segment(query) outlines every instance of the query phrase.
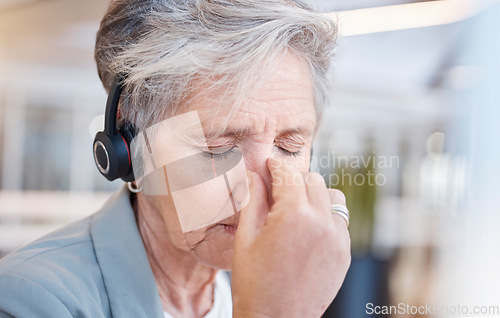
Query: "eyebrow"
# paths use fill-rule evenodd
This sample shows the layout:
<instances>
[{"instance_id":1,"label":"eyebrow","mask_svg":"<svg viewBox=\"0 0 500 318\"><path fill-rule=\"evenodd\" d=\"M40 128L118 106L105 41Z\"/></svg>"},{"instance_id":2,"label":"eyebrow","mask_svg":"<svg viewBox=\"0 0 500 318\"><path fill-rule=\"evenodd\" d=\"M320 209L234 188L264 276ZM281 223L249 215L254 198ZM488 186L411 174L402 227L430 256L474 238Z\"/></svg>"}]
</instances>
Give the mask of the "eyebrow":
<instances>
[{"instance_id":1,"label":"eyebrow","mask_svg":"<svg viewBox=\"0 0 500 318\"><path fill-rule=\"evenodd\" d=\"M221 133L217 131L210 131L204 134L207 140L212 139L232 137L235 138L240 138L246 136L250 132L250 128L244 128L242 129L234 129L226 130ZM289 128L279 132L278 136L290 135L297 134L301 135L307 138L313 135L314 129L303 127L298 127L296 128Z\"/></svg>"},{"instance_id":2,"label":"eyebrow","mask_svg":"<svg viewBox=\"0 0 500 318\"><path fill-rule=\"evenodd\" d=\"M247 128L243 129L237 129L225 130L221 132L220 130L215 130L209 131L205 133L205 138L207 142L217 139L222 138L232 138L239 139L243 137L248 134L249 130L250 129Z\"/></svg>"},{"instance_id":3,"label":"eyebrow","mask_svg":"<svg viewBox=\"0 0 500 318\"><path fill-rule=\"evenodd\" d=\"M309 136L313 135L313 133L314 129L311 129L303 127L298 127L296 128L287 129L285 130L280 132L280 136L286 135L290 135L297 134L301 135L305 137L309 137Z\"/></svg>"}]
</instances>

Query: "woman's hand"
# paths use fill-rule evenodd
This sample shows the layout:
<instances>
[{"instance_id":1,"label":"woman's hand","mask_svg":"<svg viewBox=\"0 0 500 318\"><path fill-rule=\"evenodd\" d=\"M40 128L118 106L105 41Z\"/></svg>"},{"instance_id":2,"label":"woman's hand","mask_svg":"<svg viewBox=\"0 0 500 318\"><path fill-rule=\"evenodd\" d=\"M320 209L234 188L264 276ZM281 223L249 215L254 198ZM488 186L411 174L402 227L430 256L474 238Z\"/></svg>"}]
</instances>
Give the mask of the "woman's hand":
<instances>
[{"instance_id":1,"label":"woman's hand","mask_svg":"<svg viewBox=\"0 0 500 318\"><path fill-rule=\"evenodd\" d=\"M303 174L289 167L282 161L270 157L267 165L273 177L272 192L274 204L268 207L266 186L261 178L253 172L250 177L250 200L247 206L242 210L236 235L233 261L232 282L233 304L233 317L320 317L336 295L344 279L350 264L350 241L345 219L330 212L331 204L345 204L345 198L340 191L327 189L322 177L316 173Z\"/></svg>"}]
</instances>

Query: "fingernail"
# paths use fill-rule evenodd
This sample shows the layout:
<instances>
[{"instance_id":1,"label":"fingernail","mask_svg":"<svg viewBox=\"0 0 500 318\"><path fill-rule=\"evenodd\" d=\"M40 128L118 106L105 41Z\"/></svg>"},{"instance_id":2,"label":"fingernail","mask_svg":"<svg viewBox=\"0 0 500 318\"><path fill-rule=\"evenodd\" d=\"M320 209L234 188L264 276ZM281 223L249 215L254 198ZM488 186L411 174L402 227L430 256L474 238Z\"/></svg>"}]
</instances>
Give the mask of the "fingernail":
<instances>
[{"instance_id":1,"label":"fingernail","mask_svg":"<svg viewBox=\"0 0 500 318\"><path fill-rule=\"evenodd\" d=\"M268 158L268 163L273 166L278 166L280 161L279 161L278 157L273 154Z\"/></svg>"},{"instance_id":2,"label":"fingernail","mask_svg":"<svg viewBox=\"0 0 500 318\"><path fill-rule=\"evenodd\" d=\"M245 190L247 191L243 200L241 204L241 209L242 209L246 207L250 200L250 192L248 188Z\"/></svg>"},{"instance_id":3,"label":"fingernail","mask_svg":"<svg viewBox=\"0 0 500 318\"><path fill-rule=\"evenodd\" d=\"M251 178L252 172L248 170L246 170L247 175L246 180L248 188L249 187L251 183Z\"/></svg>"}]
</instances>

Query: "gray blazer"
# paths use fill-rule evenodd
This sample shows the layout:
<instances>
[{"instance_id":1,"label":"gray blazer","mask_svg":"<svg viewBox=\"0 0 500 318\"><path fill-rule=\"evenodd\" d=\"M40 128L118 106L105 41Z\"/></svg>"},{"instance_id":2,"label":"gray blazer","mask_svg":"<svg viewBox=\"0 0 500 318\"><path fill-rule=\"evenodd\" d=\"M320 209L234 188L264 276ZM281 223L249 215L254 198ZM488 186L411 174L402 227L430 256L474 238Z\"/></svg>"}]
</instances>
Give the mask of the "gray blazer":
<instances>
[{"instance_id":1,"label":"gray blazer","mask_svg":"<svg viewBox=\"0 0 500 318\"><path fill-rule=\"evenodd\" d=\"M163 311L155 281L136 222L129 198L129 191L124 187L109 200L100 211L86 218L47 235L17 250L0 260L0 317L89 317L93 318L104 317L163 317Z\"/></svg>"}]
</instances>

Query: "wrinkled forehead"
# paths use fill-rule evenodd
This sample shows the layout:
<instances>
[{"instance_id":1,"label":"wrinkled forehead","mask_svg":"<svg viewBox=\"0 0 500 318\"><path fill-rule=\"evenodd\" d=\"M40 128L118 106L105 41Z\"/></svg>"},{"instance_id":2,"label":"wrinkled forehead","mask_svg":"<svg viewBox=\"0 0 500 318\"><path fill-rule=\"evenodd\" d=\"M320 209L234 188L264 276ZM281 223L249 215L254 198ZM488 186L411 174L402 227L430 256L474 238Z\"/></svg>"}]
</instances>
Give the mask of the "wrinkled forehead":
<instances>
[{"instance_id":1,"label":"wrinkled forehead","mask_svg":"<svg viewBox=\"0 0 500 318\"><path fill-rule=\"evenodd\" d=\"M227 130L235 131L239 130L243 132L251 130L255 133L263 132L265 126L274 126L277 131L309 128L314 130L318 122L318 116L314 102L314 91L309 68L304 60L294 55L288 54L277 62L272 72L268 72L261 76L259 81L251 85L245 85L228 90L200 81L194 88L193 92L177 110L177 114L197 111L203 127L207 141L227 132Z\"/></svg>"}]
</instances>

